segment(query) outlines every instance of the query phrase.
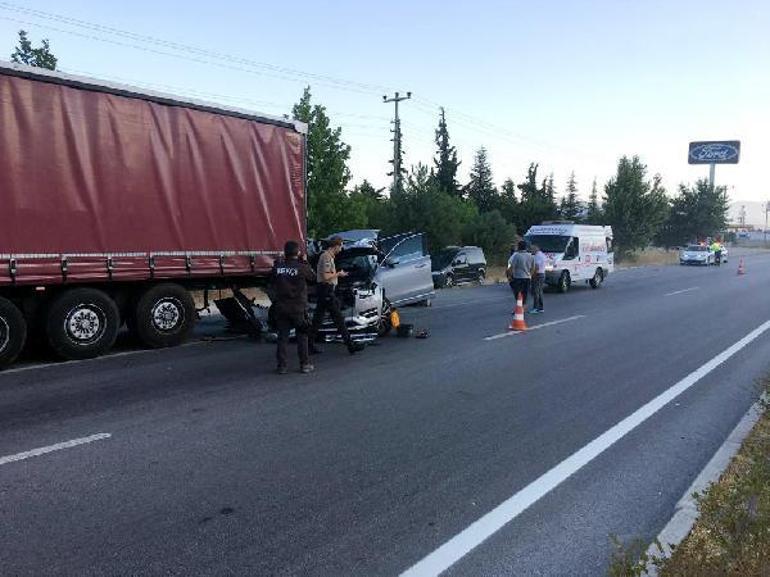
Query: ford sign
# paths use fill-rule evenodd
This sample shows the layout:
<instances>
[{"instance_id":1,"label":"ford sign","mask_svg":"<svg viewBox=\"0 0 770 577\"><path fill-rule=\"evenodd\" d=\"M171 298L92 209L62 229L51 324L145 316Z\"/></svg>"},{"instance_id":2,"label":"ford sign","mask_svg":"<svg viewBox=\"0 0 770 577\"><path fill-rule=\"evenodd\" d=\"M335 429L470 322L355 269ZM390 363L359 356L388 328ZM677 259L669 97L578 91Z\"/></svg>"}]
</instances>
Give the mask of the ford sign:
<instances>
[{"instance_id":1,"label":"ford sign","mask_svg":"<svg viewBox=\"0 0 770 577\"><path fill-rule=\"evenodd\" d=\"M691 142L689 147L688 164L738 164L740 153L740 141L710 141L708 142Z\"/></svg>"}]
</instances>

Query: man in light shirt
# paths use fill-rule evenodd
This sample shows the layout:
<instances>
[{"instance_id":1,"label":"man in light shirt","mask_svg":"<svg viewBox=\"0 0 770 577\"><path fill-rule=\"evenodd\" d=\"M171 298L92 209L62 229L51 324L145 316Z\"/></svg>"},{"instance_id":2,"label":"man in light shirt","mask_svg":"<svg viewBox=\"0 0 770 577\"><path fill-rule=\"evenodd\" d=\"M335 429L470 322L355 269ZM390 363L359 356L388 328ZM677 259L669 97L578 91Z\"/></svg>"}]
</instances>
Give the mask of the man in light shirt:
<instances>
[{"instance_id":1,"label":"man in light shirt","mask_svg":"<svg viewBox=\"0 0 770 577\"><path fill-rule=\"evenodd\" d=\"M513 254L509 260L507 272L511 288L517 298L520 293L524 305L527 299L534 270L534 256L528 251L526 242L522 240L518 244L517 251Z\"/></svg>"},{"instance_id":2,"label":"man in light shirt","mask_svg":"<svg viewBox=\"0 0 770 577\"><path fill-rule=\"evenodd\" d=\"M529 313L544 313L543 302L543 291L545 283L545 276L546 258L544 254L537 245L533 245L531 249L534 256L534 274L532 280L532 286L533 306Z\"/></svg>"}]
</instances>

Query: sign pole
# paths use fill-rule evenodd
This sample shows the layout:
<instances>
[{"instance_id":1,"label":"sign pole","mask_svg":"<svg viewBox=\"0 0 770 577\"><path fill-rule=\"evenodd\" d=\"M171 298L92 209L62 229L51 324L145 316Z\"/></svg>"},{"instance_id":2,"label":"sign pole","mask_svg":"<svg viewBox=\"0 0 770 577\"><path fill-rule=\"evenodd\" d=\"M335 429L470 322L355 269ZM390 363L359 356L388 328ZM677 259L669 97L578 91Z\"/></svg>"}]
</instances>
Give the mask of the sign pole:
<instances>
[{"instance_id":1,"label":"sign pole","mask_svg":"<svg viewBox=\"0 0 770 577\"><path fill-rule=\"evenodd\" d=\"M711 162L709 172L709 183L712 190L714 190L715 182L715 170L716 164Z\"/></svg>"}]
</instances>

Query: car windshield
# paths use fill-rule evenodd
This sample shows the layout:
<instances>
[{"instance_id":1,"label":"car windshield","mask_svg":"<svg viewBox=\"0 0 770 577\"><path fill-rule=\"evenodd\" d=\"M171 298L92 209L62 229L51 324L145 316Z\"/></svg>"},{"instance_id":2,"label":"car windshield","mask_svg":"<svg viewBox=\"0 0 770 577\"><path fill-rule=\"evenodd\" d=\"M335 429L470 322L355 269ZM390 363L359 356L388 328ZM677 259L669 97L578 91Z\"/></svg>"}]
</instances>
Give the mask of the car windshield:
<instances>
[{"instance_id":1,"label":"car windshield","mask_svg":"<svg viewBox=\"0 0 770 577\"><path fill-rule=\"evenodd\" d=\"M690 252L708 252L709 248L705 246L697 245L689 245L686 250Z\"/></svg>"},{"instance_id":2,"label":"car windshield","mask_svg":"<svg viewBox=\"0 0 770 577\"><path fill-rule=\"evenodd\" d=\"M435 254L431 256L432 264L432 270L437 271L449 266L452 262L457 253L457 249L444 249Z\"/></svg>"},{"instance_id":3,"label":"car windshield","mask_svg":"<svg viewBox=\"0 0 770 577\"><path fill-rule=\"evenodd\" d=\"M352 274L358 275L372 272L376 266L376 256L369 254L353 254L347 255L343 252L336 258L336 266L338 270L344 270Z\"/></svg>"},{"instance_id":4,"label":"car windshield","mask_svg":"<svg viewBox=\"0 0 770 577\"><path fill-rule=\"evenodd\" d=\"M527 235L526 238L527 242L531 245L537 245L544 253L563 253L566 249L567 244L571 237L567 236L551 235Z\"/></svg>"}]
</instances>

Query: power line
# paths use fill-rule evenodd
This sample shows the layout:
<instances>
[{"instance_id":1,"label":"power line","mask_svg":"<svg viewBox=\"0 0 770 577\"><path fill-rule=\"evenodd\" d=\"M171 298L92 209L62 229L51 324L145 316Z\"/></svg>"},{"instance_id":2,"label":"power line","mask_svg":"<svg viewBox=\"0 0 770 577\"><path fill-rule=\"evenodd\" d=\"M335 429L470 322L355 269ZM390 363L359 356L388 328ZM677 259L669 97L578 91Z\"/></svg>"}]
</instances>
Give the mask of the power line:
<instances>
[{"instance_id":1,"label":"power line","mask_svg":"<svg viewBox=\"0 0 770 577\"><path fill-rule=\"evenodd\" d=\"M160 55L235 71L271 77L292 82L313 82L320 85L360 94L367 94L387 92L388 88L379 85L349 80L285 67L162 39L45 11L25 7L0 0L0 9L48 21L84 29L94 33L122 38L117 40L10 17L0 16L0 19L30 26L37 26L58 32ZM506 128L450 107L445 107L454 118L453 122L463 127L518 146L522 144L533 145L544 150L559 149L586 157L585 152L520 135ZM418 111L433 116L438 112L439 104L426 98L417 98L414 103ZM152 48L133 43L138 42L165 49Z\"/></svg>"},{"instance_id":2,"label":"power line","mask_svg":"<svg viewBox=\"0 0 770 577\"><path fill-rule=\"evenodd\" d=\"M17 5L12 3L0 1L0 8L12 12L59 23L86 29L94 32L116 36L129 40L141 42L181 52L247 66L287 77L297 77L303 81L310 80L338 86L348 89L355 89L369 93L381 93L389 89L386 87L338 78L328 75L314 73L258 61L251 59L158 38L62 15Z\"/></svg>"}]
</instances>

